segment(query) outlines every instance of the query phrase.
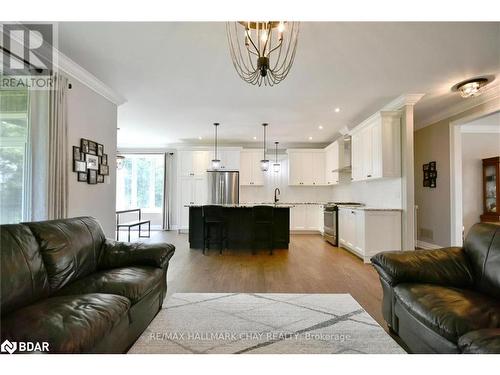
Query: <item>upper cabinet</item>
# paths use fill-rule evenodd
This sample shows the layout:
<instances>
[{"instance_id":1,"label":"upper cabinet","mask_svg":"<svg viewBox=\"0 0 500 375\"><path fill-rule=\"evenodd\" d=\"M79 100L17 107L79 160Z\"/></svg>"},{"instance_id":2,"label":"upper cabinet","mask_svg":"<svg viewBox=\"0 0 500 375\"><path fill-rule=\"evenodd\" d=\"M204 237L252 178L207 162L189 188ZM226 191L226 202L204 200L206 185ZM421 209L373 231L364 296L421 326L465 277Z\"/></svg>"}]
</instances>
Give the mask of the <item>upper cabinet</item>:
<instances>
[{"instance_id":1,"label":"upper cabinet","mask_svg":"<svg viewBox=\"0 0 500 375\"><path fill-rule=\"evenodd\" d=\"M181 176L204 176L209 165L211 155L209 151L195 150L182 150L178 152L178 174Z\"/></svg>"},{"instance_id":2,"label":"upper cabinet","mask_svg":"<svg viewBox=\"0 0 500 375\"><path fill-rule=\"evenodd\" d=\"M400 118L402 114L398 111L381 111L372 116L357 127L352 131L352 181L361 181L387 177L399 177L401 173L401 123Z\"/></svg>"},{"instance_id":3,"label":"upper cabinet","mask_svg":"<svg viewBox=\"0 0 500 375\"><path fill-rule=\"evenodd\" d=\"M334 185L339 183L339 141L335 141L325 149L325 183L328 185Z\"/></svg>"},{"instance_id":4,"label":"upper cabinet","mask_svg":"<svg viewBox=\"0 0 500 375\"><path fill-rule=\"evenodd\" d=\"M264 185L264 172L261 171L260 166L260 161L262 158L262 150L259 150L242 150L240 155L240 185L259 186Z\"/></svg>"},{"instance_id":5,"label":"upper cabinet","mask_svg":"<svg viewBox=\"0 0 500 375\"><path fill-rule=\"evenodd\" d=\"M288 164L289 180L289 185L306 186L320 186L325 185L325 152L321 149L289 149L287 151L289 160Z\"/></svg>"},{"instance_id":6,"label":"upper cabinet","mask_svg":"<svg viewBox=\"0 0 500 375\"><path fill-rule=\"evenodd\" d=\"M223 148L218 150L218 157L221 162L220 167L221 170L240 170L240 155L241 149L237 148ZM214 152L210 150L210 160L214 159Z\"/></svg>"}]
</instances>

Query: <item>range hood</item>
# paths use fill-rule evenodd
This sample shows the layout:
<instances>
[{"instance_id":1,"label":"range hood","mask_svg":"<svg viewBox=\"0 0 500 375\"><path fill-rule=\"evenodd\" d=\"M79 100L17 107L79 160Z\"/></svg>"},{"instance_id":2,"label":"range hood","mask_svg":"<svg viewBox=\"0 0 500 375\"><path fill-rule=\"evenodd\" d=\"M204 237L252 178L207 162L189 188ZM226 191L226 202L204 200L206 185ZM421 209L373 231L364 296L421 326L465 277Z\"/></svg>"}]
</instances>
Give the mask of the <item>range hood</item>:
<instances>
[{"instance_id":1,"label":"range hood","mask_svg":"<svg viewBox=\"0 0 500 375\"><path fill-rule=\"evenodd\" d=\"M351 162L351 136L346 135L336 141L339 143L338 152L339 168L333 170L333 172L350 173L352 169Z\"/></svg>"}]
</instances>

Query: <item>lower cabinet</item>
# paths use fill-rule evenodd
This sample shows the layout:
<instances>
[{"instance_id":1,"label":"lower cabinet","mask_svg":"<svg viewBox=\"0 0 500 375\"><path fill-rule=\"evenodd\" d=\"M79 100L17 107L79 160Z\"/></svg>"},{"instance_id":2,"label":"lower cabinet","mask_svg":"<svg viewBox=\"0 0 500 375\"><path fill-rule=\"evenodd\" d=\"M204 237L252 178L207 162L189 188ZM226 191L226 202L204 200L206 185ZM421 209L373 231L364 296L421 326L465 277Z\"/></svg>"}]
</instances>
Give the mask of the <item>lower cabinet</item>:
<instances>
[{"instance_id":1,"label":"lower cabinet","mask_svg":"<svg viewBox=\"0 0 500 375\"><path fill-rule=\"evenodd\" d=\"M291 208L290 213L290 229L293 231L323 231L323 206L316 204L300 204Z\"/></svg>"},{"instance_id":2,"label":"lower cabinet","mask_svg":"<svg viewBox=\"0 0 500 375\"><path fill-rule=\"evenodd\" d=\"M339 246L347 249L362 258L365 263L369 263L372 256L382 251L386 251L401 250L401 212L394 210L372 210L345 208L339 208Z\"/></svg>"},{"instance_id":3,"label":"lower cabinet","mask_svg":"<svg viewBox=\"0 0 500 375\"><path fill-rule=\"evenodd\" d=\"M179 214L179 224L178 229L184 231L189 230L189 209L186 205L202 205L206 204L207 200L206 192L207 190L205 177L181 177L179 184L180 201Z\"/></svg>"}]
</instances>

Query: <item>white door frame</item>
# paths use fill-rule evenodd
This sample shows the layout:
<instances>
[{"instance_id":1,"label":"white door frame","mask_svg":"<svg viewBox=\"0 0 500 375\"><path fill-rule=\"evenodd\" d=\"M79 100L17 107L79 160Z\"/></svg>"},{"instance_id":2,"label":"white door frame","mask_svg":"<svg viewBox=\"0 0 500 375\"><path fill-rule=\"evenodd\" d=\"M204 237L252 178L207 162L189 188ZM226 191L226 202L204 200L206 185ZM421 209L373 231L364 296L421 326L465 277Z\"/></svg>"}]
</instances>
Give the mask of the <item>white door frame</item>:
<instances>
[{"instance_id":1,"label":"white door frame","mask_svg":"<svg viewBox=\"0 0 500 375\"><path fill-rule=\"evenodd\" d=\"M449 123L450 145L450 189L451 241L451 246L463 246L463 216L462 193L462 153L461 130L461 126L477 119L491 114L500 110L500 101L493 100L488 102L484 103L484 108L470 115L460 118Z\"/></svg>"}]
</instances>

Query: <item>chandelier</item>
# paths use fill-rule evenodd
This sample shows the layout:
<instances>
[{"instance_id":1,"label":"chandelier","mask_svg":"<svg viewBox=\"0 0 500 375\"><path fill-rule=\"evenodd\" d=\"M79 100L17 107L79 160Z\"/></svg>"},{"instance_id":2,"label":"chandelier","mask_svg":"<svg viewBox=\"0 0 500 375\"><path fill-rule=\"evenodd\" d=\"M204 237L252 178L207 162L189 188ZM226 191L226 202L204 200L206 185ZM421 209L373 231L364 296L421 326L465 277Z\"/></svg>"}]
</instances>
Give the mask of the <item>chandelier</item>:
<instances>
[{"instance_id":1,"label":"chandelier","mask_svg":"<svg viewBox=\"0 0 500 375\"><path fill-rule=\"evenodd\" d=\"M296 52L299 30L299 22L271 21L239 21L237 22L228 22L226 26L229 47L233 64L238 74L244 81L253 85L260 85L272 86L279 83L286 78L292 66Z\"/></svg>"}]
</instances>

